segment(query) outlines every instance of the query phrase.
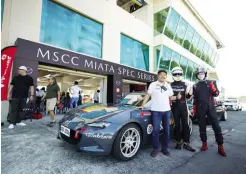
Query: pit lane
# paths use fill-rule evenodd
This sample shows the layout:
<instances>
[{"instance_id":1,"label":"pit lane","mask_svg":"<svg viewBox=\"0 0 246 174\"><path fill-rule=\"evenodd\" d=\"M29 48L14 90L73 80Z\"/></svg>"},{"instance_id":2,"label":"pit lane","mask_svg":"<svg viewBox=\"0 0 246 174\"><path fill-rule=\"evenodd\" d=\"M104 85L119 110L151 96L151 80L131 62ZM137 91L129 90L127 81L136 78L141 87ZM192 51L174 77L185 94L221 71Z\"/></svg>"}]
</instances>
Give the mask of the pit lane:
<instances>
[{"instance_id":1,"label":"pit lane","mask_svg":"<svg viewBox=\"0 0 246 174\"><path fill-rule=\"evenodd\" d=\"M189 173L192 171L202 173L216 173L220 168L220 172L227 173L231 173L236 170L238 174L246 170L246 156L245 158L246 151L243 147L246 143L246 111L239 112L233 111L228 113L228 120L225 122L221 122L225 139L225 148L229 156L228 158L222 158L216 154L217 148L214 139L214 134L211 130L211 126L207 126L209 151L204 153L198 151L201 143L199 139L198 126L194 124L194 130L191 139L191 143L198 152L194 153L183 151L177 151L173 148L175 145L173 140L169 143L171 156L167 157L161 154L153 159L150 155L152 148L147 146L143 147L138 155L132 161L126 162L117 161L113 156L93 156L89 154L80 153L76 152L74 148L61 141L56 139L57 131L57 127L50 128L45 125L49 119L45 117L41 120L26 121L27 126L23 127L19 127L9 130L6 124L2 129L1 145L2 151L2 173L7 174L16 174L20 173L27 174L53 174L61 174L65 173L78 174L98 174L137 173L156 173L160 174L165 173L180 173L182 170L182 174ZM204 164L200 165L202 161Z\"/></svg>"}]
</instances>

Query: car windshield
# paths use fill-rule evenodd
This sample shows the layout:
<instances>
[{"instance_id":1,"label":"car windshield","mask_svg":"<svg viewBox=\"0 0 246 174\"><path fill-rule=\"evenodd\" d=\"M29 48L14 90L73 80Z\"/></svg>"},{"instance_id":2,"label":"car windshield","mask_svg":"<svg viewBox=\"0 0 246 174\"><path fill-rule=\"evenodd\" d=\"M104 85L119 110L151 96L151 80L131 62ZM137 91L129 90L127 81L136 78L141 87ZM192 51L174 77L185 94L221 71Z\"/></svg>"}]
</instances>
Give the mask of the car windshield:
<instances>
[{"instance_id":1,"label":"car windshield","mask_svg":"<svg viewBox=\"0 0 246 174\"><path fill-rule=\"evenodd\" d=\"M145 95L144 93L129 93L131 94L127 94L121 101L120 104L133 106L137 106L138 107L142 105ZM149 103L150 103L150 98L149 100L146 105Z\"/></svg>"}]
</instances>

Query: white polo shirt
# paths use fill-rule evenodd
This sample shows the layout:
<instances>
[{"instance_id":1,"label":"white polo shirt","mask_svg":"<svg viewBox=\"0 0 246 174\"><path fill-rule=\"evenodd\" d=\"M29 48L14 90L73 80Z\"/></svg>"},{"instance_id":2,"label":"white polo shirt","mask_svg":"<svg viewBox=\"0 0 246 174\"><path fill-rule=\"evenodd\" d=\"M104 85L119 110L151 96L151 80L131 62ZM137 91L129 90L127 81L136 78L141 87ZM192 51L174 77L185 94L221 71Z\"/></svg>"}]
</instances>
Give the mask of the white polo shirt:
<instances>
[{"instance_id":1,"label":"white polo shirt","mask_svg":"<svg viewBox=\"0 0 246 174\"><path fill-rule=\"evenodd\" d=\"M73 98L78 98L79 97L79 93L81 90L81 88L77 85L75 85L71 87L71 93Z\"/></svg>"},{"instance_id":2,"label":"white polo shirt","mask_svg":"<svg viewBox=\"0 0 246 174\"><path fill-rule=\"evenodd\" d=\"M172 96L173 96L173 91L171 87L171 85L166 82L163 84L158 81L154 81L156 82L152 82L149 87L148 92L151 96L151 100L152 102L151 107L151 111L157 111L161 112L170 111L171 109L170 105L170 101L169 97ZM167 89L166 91L162 89L161 90L161 86L163 86Z\"/></svg>"}]
</instances>

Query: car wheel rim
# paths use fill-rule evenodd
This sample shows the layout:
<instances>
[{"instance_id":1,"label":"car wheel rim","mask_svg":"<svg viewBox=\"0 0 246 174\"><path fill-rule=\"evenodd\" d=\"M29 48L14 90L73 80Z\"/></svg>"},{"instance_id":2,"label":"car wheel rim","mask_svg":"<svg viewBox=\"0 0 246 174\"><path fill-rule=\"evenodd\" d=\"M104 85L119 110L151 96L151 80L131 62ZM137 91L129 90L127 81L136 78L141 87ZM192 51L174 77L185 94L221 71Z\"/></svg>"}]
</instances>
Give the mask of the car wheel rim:
<instances>
[{"instance_id":1,"label":"car wheel rim","mask_svg":"<svg viewBox=\"0 0 246 174\"><path fill-rule=\"evenodd\" d=\"M138 130L134 128L130 128L125 131L121 138L120 145L120 149L123 156L129 158L135 155L139 148L140 144L140 134Z\"/></svg>"},{"instance_id":2,"label":"car wheel rim","mask_svg":"<svg viewBox=\"0 0 246 174\"><path fill-rule=\"evenodd\" d=\"M191 119L189 119L189 123L190 135L192 134L193 128L193 124Z\"/></svg>"}]
</instances>

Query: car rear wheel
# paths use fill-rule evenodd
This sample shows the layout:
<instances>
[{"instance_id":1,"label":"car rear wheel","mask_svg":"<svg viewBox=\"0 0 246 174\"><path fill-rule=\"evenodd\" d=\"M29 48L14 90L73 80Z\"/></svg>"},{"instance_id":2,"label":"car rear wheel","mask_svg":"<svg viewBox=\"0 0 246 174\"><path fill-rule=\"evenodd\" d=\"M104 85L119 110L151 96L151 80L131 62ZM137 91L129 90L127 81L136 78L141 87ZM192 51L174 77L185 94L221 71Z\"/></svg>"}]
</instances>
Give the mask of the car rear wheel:
<instances>
[{"instance_id":1,"label":"car rear wheel","mask_svg":"<svg viewBox=\"0 0 246 174\"><path fill-rule=\"evenodd\" d=\"M141 142L141 132L138 126L134 124L130 124L122 128L118 135L117 136L114 145L113 153L116 158L123 161L127 161L133 159L137 154L140 148Z\"/></svg>"},{"instance_id":2,"label":"car rear wheel","mask_svg":"<svg viewBox=\"0 0 246 174\"><path fill-rule=\"evenodd\" d=\"M227 111L224 111L224 112L221 117L222 122L223 121L226 121L227 119Z\"/></svg>"}]
</instances>

